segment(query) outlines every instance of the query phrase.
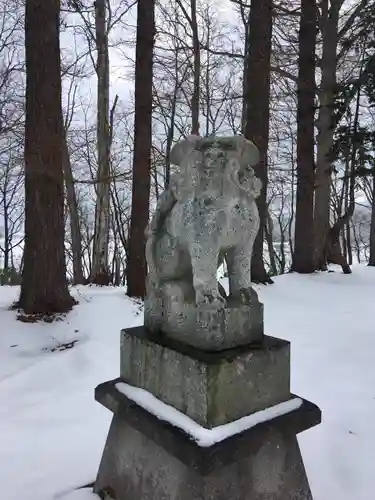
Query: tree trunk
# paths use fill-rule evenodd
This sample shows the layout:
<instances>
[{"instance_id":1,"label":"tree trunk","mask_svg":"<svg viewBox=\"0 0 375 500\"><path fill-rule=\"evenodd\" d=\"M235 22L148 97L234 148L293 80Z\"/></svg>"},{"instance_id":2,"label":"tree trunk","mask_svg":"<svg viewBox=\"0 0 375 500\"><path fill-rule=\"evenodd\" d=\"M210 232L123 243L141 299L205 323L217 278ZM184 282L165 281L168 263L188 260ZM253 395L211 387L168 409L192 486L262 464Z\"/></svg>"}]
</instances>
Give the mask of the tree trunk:
<instances>
[{"instance_id":1,"label":"tree trunk","mask_svg":"<svg viewBox=\"0 0 375 500\"><path fill-rule=\"evenodd\" d=\"M349 186L348 190L349 194L349 203L345 205L345 211L344 215L340 216L337 221L329 231L326 243L325 262L341 265L344 274L350 274L351 270L350 266L341 250L340 243L340 233L350 221L353 215L355 208L355 195L356 173L356 160L358 151L357 136L358 131L361 89L358 88L357 92L355 112L352 133L350 157L350 163L346 163L345 178L345 183L349 182ZM347 176L347 171L349 174L349 179Z\"/></svg>"},{"instance_id":2,"label":"tree trunk","mask_svg":"<svg viewBox=\"0 0 375 500\"><path fill-rule=\"evenodd\" d=\"M372 186L372 194L371 215L370 238L370 253L368 265L371 266L375 266L375 176L373 173Z\"/></svg>"},{"instance_id":3,"label":"tree trunk","mask_svg":"<svg viewBox=\"0 0 375 500\"><path fill-rule=\"evenodd\" d=\"M295 196L295 191L294 187L295 183L295 160L294 149L293 138L291 148L292 148L291 165L291 181L290 185L291 193L291 200L290 217L288 223L288 238L289 250L290 256L293 256L294 251L293 232L293 225L295 214L295 208L294 204Z\"/></svg>"},{"instance_id":4,"label":"tree trunk","mask_svg":"<svg viewBox=\"0 0 375 500\"><path fill-rule=\"evenodd\" d=\"M187 23L189 24L192 33L193 53L193 61L192 65L193 79L193 91L191 101L191 107L192 121L191 134L195 135L199 135L199 130L200 126L199 122L200 106L200 46L197 16L197 0L190 0L190 15L182 0L176 0L176 2L182 11Z\"/></svg>"},{"instance_id":5,"label":"tree trunk","mask_svg":"<svg viewBox=\"0 0 375 500\"><path fill-rule=\"evenodd\" d=\"M97 194L95 214L95 230L93 246L93 257L92 268L90 276L90 282L102 285L108 285L110 281L108 263L109 223L110 195L110 138L109 115L109 67L108 38L106 26L106 0L96 0L95 5L96 41L97 56L96 71L98 80L97 87L97 140L98 162L97 187Z\"/></svg>"},{"instance_id":6,"label":"tree trunk","mask_svg":"<svg viewBox=\"0 0 375 500\"><path fill-rule=\"evenodd\" d=\"M71 163L65 134L63 138L63 166L67 200L69 212L70 226L72 245L73 275L73 284L75 285L85 283L82 264L82 247L80 227L78 211L78 205L74 185Z\"/></svg>"},{"instance_id":7,"label":"tree trunk","mask_svg":"<svg viewBox=\"0 0 375 500\"><path fill-rule=\"evenodd\" d=\"M338 218L343 213L347 212L349 204L349 199L350 177L350 161L349 156L345 164L344 179L342 185L339 201L338 214ZM341 237L342 241L342 252L344 257L347 258L347 242L345 232L344 230ZM350 149L349 152L350 155Z\"/></svg>"},{"instance_id":8,"label":"tree trunk","mask_svg":"<svg viewBox=\"0 0 375 500\"><path fill-rule=\"evenodd\" d=\"M312 0L301 0L301 15L299 35L299 67L297 85L298 106L297 111L297 181L295 227L295 245L292 266L292 271L303 273L311 273L315 271L313 237L314 227L313 222L314 180L314 125L315 93L315 55L316 33L316 2Z\"/></svg>"},{"instance_id":9,"label":"tree trunk","mask_svg":"<svg viewBox=\"0 0 375 500\"><path fill-rule=\"evenodd\" d=\"M175 123L176 108L177 100L177 81L176 83L171 104L170 125L168 129L166 148L165 170L165 174L164 189L166 189L169 187L171 172L171 168L170 155L172 147L174 135Z\"/></svg>"},{"instance_id":10,"label":"tree trunk","mask_svg":"<svg viewBox=\"0 0 375 500\"><path fill-rule=\"evenodd\" d=\"M270 266L272 275L277 275L276 253L274 248L273 235L273 222L271 214L270 215L269 211L267 207L267 222L264 229L265 229L265 238L267 242L268 250L270 261Z\"/></svg>"},{"instance_id":11,"label":"tree trunk","mask_svg":"<svg viewBox=\"0 0 375 500\"><path fill-rule=\"evenodd\" d=\"M243 73L242 89L243 97L241 116L241 133L245 136L246 132L247 112L248 86L247 88L248 77L250 77L248 70L249 54L250 44L249 35L249 31L251 16L251 11L249 10L248 18L247 22L248 23L244 22L245 33L244 48Z\"/></svg>"},{"instance_id":12,"label":"tree trunk","mask_svg":"<svg viewBox=\"0 0 375 500\"><path fill-rule=\"evenodd\" d=\"M332 168L330 154L333 145L334 125L334 104L336 81L337 57L338 29L339 11L343 0L331 0L329 8L327 0L323 0L322 4L321 27L323 44L321 69L322 77L319 92L319 113L317 123L317 158L315 176L314 237L314 253L315 269L326 270L326 263L322 259L330 226L330 197Z\"/></svg>"},{"instance_id":13,"label":"tree trunk","mask_svg":"<svg viewBox=\"0 0 375 500\"><path fill-rule=\"evenodd\" d=\"M74 299L70 296L67 282L64 246L64 195L62 138L64 133L61 106L59 23L60 0L26 0L25 25L26 71L26 112L25 135L25 232L24 263L19 307L29 314L44 314L69 311L74 303Z\"/></svg>"},{"instance_id":14,"label":"tree trunk","mask_svg":"<svg viewBox=\"0 0 375 500\"><path fill-rule=\"evenodd\" d=\"M351 218L354 212L355 205L352 201L344 215L339 218L329 231L326 242L326 261L329 263L336 264L341 266L344 274L351 274L351 269L346 259L341 250L340 243L340 233L345 226Z\"/></svg>"},{"instance_id":15,"label":"tree trunk","mask_svg":"<svg viewBox=\"0 0 375 500\"><path fill-rule=\"evenodd\" d=\"M347 255L347 261L350 267L353 263L353 258L352 243L351 232L350 221L348 221L348 223L346 225L346 235Z\"/></svg>"},{"instance_id":16,"label":"tree trunk","mask_svg":"<svg viewBox=\"0 0 375 500\"><path fill-rule=\"evenodd\" d=\"M246 122L244 132L246 138L253 141L259 149L260 155L260 161L254 170L256 175L262 182L262 190L257 202L260 219L260 228L255 241L253 250L251 272L253 282L262 283L273 283L266 272L263 257L264 227L267 222L267 208L266 204L268 179L267 164L267 155L269 138L270 74L270 63L272 39L272 0L252 0L249 21L249 31L247 53L246 74L244 74L246 95L244 97L244 103L246 110Z\"/></svg>"},{"instance_id":17,"label":"tree trunk","mask_svg":"<svg viewBox=\"0 0 375 500\"><path fill-rule=\"evenodd\" d=\"M143 298L145 294L145 281L147 270L145 255L145 237L144 232L148 223L149 211L150 177L152 137L152 93L153 55L155 24L155 0L138 0L137 20L136 60L135 77L135 106L134 129L133 177L132 186L132 201L127 269L127 292L129 296Z\"/></svg>"},{"instance_id":18,"label":"tree trunk","mask_svg":"<svg viewBox=\"0 0 375 500\"><path fill-rule=\"evenodd\" d=\"M197 9L196 0L191 0L191 25L193 40L193 74L194 78L193 91L193 95L191 100L192 116L192 127L191 134L195 135L199 135L199 127L200 129L199 121L200 99L200 46L198 29L197 16Z\"/></svg>"},{"instance_id":19,"label":"tree trunk","mask_svg":"<svg viewBox=\"0 0 375 500\"><path fill-rule=\"evenodd\" d=\"M361 263L361 247L360 240L359 240L355 223L353 223L353 236L356 256L359 264Z\"/></svg>"},{"instance_id":20,"label":"tree trunk","mask_svg":"<svg viewBox=\"0 0 375 500\"><path fill-rule=\"evenodd\" d=\"M6 275L8 273L9 265L10 246L9 229L9 223L8 204L6 192L6 186L4 190L3 201L3 209L4 231L4 247L3 251L4 255L4 260L3 269Z\"/></svg>"}]
</instances>

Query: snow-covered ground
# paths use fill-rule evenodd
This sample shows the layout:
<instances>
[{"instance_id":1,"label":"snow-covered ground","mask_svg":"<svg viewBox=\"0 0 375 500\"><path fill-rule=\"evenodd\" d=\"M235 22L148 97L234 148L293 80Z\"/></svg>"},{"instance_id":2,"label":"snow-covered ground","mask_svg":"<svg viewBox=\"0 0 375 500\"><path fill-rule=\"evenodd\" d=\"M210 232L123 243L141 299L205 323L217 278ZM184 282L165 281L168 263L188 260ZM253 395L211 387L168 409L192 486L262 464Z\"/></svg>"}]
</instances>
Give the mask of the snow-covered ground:
<instances>
[{"instance_id":1,"label":"snow-covered ground","mask_svg":"<svg viewBox=\"0 0 375 500\"><path fill-rule=\"evenodd\" d=\"M0 474L1 498L8 500L98 500L89 490L73 490L94 480L111 418L111 413L94 401L94 388L99 383L117 377L119 373L119 334L121 328L142 323L141 305L126 298L123 289L80 287L73 291L79 303L65 320L49 324L33 324L16 321L16 313L7 309L18 294L17 288L0 287ZM323 409L323 423L299 436L303 456L315 500L373 500L375 433L375 332L374 325L375 269L355 265L352 276L345 276L338 272L308 276L288 275L277 278L274 286L257 287L261 299L265 304L266 333L292 340L292 391L318 404ZM60 351L58 346L79 340L71 349Z\"/></svg>"}]
</instances>

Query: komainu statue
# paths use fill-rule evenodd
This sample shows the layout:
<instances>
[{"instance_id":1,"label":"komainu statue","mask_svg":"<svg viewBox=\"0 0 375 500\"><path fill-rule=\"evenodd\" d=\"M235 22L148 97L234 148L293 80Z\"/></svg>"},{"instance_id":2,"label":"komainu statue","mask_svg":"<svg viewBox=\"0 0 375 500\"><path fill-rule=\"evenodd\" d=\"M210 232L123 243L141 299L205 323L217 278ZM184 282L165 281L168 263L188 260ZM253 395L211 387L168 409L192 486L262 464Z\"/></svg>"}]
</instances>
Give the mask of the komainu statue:
<instances>
[{"instance_id":1,"label":"komainu statue","mask_svg":"<svg viewBox=\"0 0 375 500\"><path fill-rule=\"evenodd\" d=\"M260 339L263 334L263 310L251 285L251 258L254 241L259 228L259 216L255 201L261 191L261 183L251 167L259 161L259 154L255 145L241 136L200 138L196 136L191 136L175 145L171 152L171 162L180 168L172 177L169 186L159 198L154 216L146 231L147 240L146 255L148 266L147 288L145 306L145 324L148 329L205 350L218 350ZM218 266L225 260L227 266L229 283L229 296L218 282L217 275Z\"/></svg>"}]
</instances>

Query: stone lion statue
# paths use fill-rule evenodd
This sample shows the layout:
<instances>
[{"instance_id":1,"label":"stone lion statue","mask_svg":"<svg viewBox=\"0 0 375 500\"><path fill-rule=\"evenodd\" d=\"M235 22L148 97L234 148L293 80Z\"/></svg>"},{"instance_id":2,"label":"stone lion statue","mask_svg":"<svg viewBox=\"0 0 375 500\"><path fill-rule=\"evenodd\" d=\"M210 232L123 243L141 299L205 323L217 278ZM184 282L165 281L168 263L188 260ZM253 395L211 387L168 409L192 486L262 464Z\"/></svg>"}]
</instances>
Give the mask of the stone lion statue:
<instances>
[{"instance_id":1,"label":"stone lion statue","mask_svg":"<svg viewBox=\"0 0 375 500\"><path fill-rule=\"evenodd\" d=\"M261 183L251 167L259 161L259 153L255 145L241 136L200 138L196 136L191 136L175 145L171 152L171 162L180 168L172 177L169 186L159 198L155 213L146 231L146 255L148 266L147 291L145 306L145 323L152 324L163 316L180 314L182 322L184 305L214 309L225 308L229 301L242 305L250 303L255 293L251 286L251 258L254 241L259 228L259 216L255 201L261 191ZM229 294L228 298L219 287L217 276L217 268L226 259L229 281Z\"/></svg>"}]
</instances>

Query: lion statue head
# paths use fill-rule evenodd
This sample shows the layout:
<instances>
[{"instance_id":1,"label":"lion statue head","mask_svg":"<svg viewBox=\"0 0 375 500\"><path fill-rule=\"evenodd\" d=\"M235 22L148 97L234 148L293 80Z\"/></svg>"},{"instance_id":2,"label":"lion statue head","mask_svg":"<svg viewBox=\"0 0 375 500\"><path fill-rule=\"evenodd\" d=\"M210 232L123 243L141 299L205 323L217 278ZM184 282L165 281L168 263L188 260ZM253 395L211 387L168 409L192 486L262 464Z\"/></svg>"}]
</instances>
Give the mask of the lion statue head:
<instances>
[{"instance_id":1,"label":"lion statue head","mask_svg":"<svg viewBox=\"0 0 375 500\"><path fill-rule=\"evenodd\" d=\"M242 135L231 137L207 137L203 138L193 135L177 143L172 149L170 157L171 163L179 167L179 173L174 177L173 188L176 192L176 197L178 198L190 193L197 188L206 193L210 191L214 194L224 190L229 190L234 186L248 196L255 199L259 196L261 188L261 182L255 175L252 166L259 162L259 152L254 143L246 139Z\"/></svg>"}]
</instances>

